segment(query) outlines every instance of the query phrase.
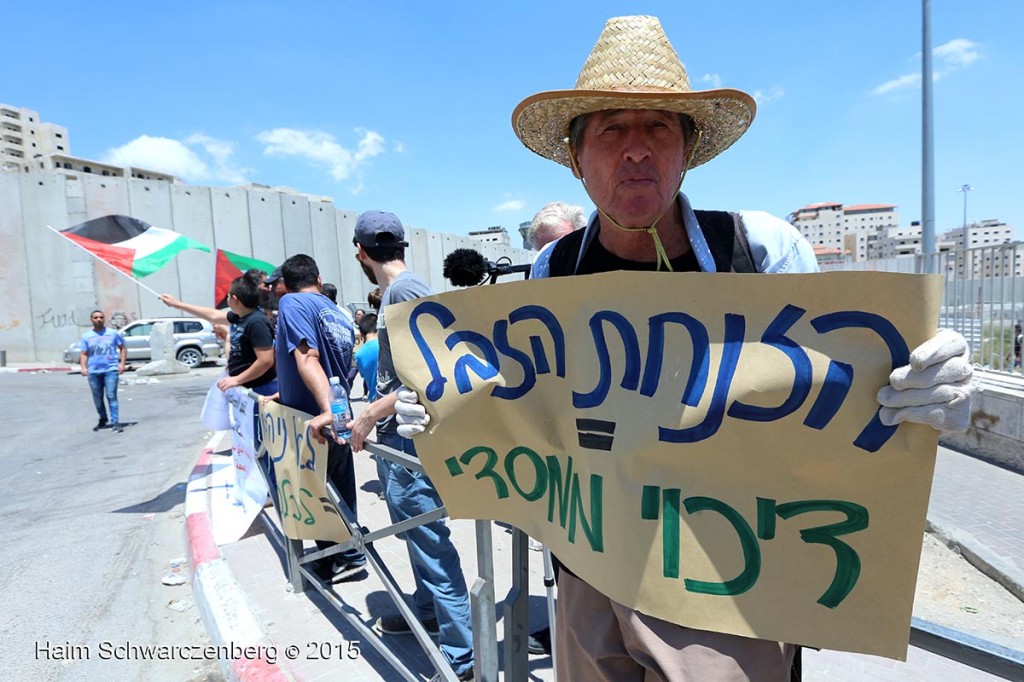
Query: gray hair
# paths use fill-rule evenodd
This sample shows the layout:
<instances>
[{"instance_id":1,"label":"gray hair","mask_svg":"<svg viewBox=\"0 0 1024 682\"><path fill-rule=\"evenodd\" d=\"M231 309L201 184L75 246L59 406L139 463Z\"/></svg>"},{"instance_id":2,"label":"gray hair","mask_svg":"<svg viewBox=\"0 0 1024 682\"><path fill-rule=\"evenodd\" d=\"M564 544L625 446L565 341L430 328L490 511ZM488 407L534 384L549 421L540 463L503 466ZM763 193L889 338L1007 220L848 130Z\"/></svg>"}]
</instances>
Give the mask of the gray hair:
<instances>
[{"instance_id":1,"label":"gray hair","mask_svg":"<svg viewBox=\"0 0 1024 682\"><path fill-rule=\"evenodd\" d=\"M576 205L571 205L561 201L554 201L543 206L534 216L526 234L527 241L534 250L538 250L548 242L558 238L575 230L580 229L586 225L586 217L583 207ZM557 235L541 244L536 243L537 234L541 229Z\"/></svg>"}]
</instances>

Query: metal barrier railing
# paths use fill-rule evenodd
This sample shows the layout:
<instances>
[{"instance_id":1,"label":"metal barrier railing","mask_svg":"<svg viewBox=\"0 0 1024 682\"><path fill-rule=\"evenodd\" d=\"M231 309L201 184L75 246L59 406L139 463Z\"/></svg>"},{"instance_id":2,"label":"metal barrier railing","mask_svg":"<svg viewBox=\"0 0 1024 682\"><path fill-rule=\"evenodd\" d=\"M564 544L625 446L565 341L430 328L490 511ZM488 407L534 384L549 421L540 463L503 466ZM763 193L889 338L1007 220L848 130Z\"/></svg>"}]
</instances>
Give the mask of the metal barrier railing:
<instances>
[{"instance_id":1,"label":"metal barrier railing","mask_svg":"<svg viewBox=\"0 0 1024 682\"><path fill-rule=\"evenodd\" d=\"M409 625L417 642L437 672L435 679L457 682L455 673L406 601L393 575L374 547L375 541L396 535L417 526L447 517L445 506L372 532L360 524L331 482L327 480L327 492L353 539L322 550L306 551L302 540L289 539L263 511L260 516L270 538L284 552L289 590L302 594L310 586L314 587L351 626L407 681L416 682L421 679L362 621L359 613L341 599L311 568L313 562L352 548L363 552L371 569L376 573L396 608ZM494 571L490 521L477 520L476 531L478 576L470 591L474 656L474 678L486 682L498 682L499 674ZM527 626L529 586L527 535L513 528L512 539L513 581L504 603L506 680L528 680ZM366 441L365 451L420 473L425 472L418 458L371 441ZM258 460L266 454L266 446L262 442L256 454ZM260 396L253 391L245 391L248 398L258 403Z\"/></svg>"},{"instance_id":2,"label":"metal barrier railing","mask_svg":"<svg viewBox=\"0 0 1024 682\"><path fill-rule=\"evenodd\" d=\"M955 329L966 337L973 351L973 360L987 369L1000 372L1022 371L1019 365L1020 357L1016 344L1017 324L1024 324L1024 243L1013 242L937 253L926 257L921 255L864 261L822 264L822 270L875 271L917 273L930 272L943 275L945 280L941 305L939 326Z\"/></svg>"}]
</instances>

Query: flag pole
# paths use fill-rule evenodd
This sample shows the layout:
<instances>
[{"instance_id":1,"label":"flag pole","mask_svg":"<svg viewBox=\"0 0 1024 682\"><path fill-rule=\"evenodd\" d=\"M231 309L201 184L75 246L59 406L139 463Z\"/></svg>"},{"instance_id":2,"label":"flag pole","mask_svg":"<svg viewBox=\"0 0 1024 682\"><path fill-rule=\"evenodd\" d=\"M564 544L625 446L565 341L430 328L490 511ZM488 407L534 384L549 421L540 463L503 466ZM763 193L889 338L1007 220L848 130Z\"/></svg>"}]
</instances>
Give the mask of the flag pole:
<instances>
[{"instance_id":1,"label":"flag pole","mask_svg":"<svg viewBox=\"0 0 1024 682\"><path fill-rule=\"evenodd\" d=\"M71 239L66 236L51 226L47 225L46 228L60 236L75 246L81 249L97 260L112 268L118 273L130 280L140 287L150 292L159 298L160 294L150 287L144 284L139 280L113 266L109 263Z\"/></svg>"}]
</instances>

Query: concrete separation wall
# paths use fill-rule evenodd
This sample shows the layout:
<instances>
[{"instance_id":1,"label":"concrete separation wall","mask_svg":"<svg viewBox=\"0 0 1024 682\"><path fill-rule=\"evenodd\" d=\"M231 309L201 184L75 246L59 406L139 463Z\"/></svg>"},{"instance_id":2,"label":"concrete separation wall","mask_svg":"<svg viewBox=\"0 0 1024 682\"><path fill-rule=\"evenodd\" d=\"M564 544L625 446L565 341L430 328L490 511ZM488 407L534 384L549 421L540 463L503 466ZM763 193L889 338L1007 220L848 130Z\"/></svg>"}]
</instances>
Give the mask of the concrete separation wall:
<instances>
[{"instance_id":1,"label":"concrete separation wall","mask_svg":"<svg viewBox=\"0 0 1024 682\"><path fill-rule=\"evenodd\" d=\"M1024 475L1024 377L993 372L976 371L981 390L975 394L972 404L971 426L966 433L945 435L940 440L942 445L959 450Z\"/></svg>"},{"instance_id":2,"label":"concrete separation wall","mask_svg":"<svg viewBox=\"0 0 1024 682\"><path fill-rule=\"evenodd\" d=\"M89 313L96 308L104 310L112 327L135 319L179 314L119 273L46 229L47 225L60 230L103 215L123 214L184 234L206 245L278 264L295 253L307 253L316 259L324 282L336 284L340 303L363 303L374 286L367 281L354 258L352 242L356 211L336 208L331 201L264 189L220 188L86 174L71 176L58 172L18 173L4 172L0 174L0 284L6 293L0 300L0 349L7 351L7 363L60 362L63 351L89 327ZM514 264L529 263L533 252L407 226L407 264L437 292L453 289L442 276L443 258L457 248L475 248L493 262L506 255ZM143 280L147 286L194 304L213 305L214 255L192 250L180 254L170 265Z\"/></svg>"}]
</instances>

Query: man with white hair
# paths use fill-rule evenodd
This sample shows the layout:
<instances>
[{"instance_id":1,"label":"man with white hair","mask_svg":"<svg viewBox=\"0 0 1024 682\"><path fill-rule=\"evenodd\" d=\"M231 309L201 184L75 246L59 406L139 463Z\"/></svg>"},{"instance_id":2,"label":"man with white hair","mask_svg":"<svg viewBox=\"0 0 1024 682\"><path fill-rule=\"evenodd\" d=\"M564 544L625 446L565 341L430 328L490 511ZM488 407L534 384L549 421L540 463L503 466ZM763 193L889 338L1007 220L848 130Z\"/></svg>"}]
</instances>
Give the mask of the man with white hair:
<instances>
[{"instance_id":1,"label":"man with white hair","mask_svg":"<svg viewBox=\"0 0 1024 682\"><path fill-rule=\"evenodd\" d=\"M527 231L527 242L534 251L540 251L548 244L575 230L583 228L586 224L586 217L581 206L573 205L560 201L554 201L545 205L535 214Z\"/></svg>"}]
</instances>

